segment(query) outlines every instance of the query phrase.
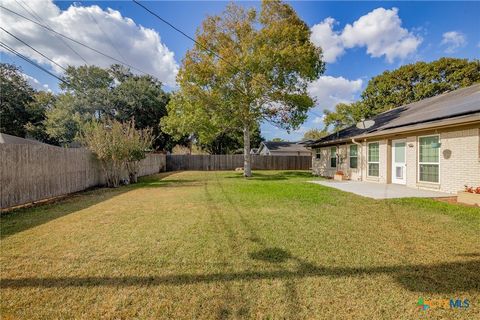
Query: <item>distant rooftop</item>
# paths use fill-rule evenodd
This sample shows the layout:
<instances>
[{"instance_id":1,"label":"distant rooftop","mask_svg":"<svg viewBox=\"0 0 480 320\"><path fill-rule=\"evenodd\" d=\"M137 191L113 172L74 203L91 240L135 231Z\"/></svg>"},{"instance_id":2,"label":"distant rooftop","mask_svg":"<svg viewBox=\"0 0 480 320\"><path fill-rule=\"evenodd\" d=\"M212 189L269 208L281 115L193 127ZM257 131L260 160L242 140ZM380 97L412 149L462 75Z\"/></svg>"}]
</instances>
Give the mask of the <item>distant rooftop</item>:
<instances>
[{"instance_id":1,"label":"distant rooftop","mask_svg":"<svg viewBox=\"0 0 480 320\"><path fill-rule=\"evenodd\" d=\"M30 144L41 145L45 145L45 144L36 140L31 139L27 139L7 134L3 133L0 133L0 144Z\"/></svg>"},{"instance_id":2,"label":"distant rooftop","mask_svg":"<svg viewBox=\"0 0 480 320\"><path fill-rule=\"evenodd\" d=\"M286 142L268 141L264 141L263 144L271 151L292 152L308 152L310 151L306 148L304 144L300 144L299 142Z\"/></svg>"}]
</instances>

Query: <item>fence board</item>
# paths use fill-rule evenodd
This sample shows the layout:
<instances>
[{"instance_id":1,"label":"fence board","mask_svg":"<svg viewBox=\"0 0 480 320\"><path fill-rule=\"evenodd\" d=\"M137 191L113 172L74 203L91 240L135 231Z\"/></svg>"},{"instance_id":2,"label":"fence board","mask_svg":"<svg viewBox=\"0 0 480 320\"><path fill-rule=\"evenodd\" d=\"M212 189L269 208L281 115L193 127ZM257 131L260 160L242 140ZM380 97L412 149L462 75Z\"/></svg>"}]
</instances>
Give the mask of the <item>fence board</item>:
<instances>
[{"instance_id":1,"label":"fence board","mask_svg":"<svg viewBox=\"0 0 480 320\"><path fill-rule=\"evenodd\" d=\"M29 144L0 144L0 207L5 208L50 198L80 191L104 183L104 178L100 165L91 152L82 148L69 149L52 146ZM139 176L157 173L165 170L165 154L149 154L140 164Z\"/></svg>"},{"instance_id":2,"label":"fence board","mask_svg":"<svg viewBox=\"0 0 480 320\"><path fill-rule=\"evenodd\" d=\"M193 170L200 171L233 170L236 168L243 167L243 155L167 155L166 164L167 171ZM307 170L311 168L311 156L270 156L252 155L252 170Z\"/></svg>"},{"instance_id":3,"label":"fence board","mask_svg":"<svg viewBox=\"0 0 480 320\"><path fill-rule=\"evenodd\" d=\"M68 149L51 146L28 144L0 144L0 207L5 208L80 191L104 183L104 177L100 165L91 152L85 149ZM177 155L149 154L140 164L139 176L149 175L163 171L197 170L199 171L232 170L243 166L243 155ZM308 170L311 166L311 156L268 156L252 155L252 170Z\"/></svg>"}]
</instances>

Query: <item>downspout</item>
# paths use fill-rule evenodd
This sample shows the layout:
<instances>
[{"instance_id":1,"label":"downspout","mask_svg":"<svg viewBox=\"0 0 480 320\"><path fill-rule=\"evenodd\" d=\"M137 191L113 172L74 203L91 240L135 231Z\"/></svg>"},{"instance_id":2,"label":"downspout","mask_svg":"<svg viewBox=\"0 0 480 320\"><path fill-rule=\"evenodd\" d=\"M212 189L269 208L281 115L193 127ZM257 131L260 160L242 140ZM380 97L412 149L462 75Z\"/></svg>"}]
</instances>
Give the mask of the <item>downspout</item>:
<instances>
[{"instance_id":1,"label":"downspout","mask_svg":"<svg viewBox=\"0 0 480 320\"><path fill-rule=\"evenodd\" d=\"M363 181L363 169L362 152L362 144L359 142L355 141L355 138L352 138L352 143L356 144L359 148L360 149L356 152L360 151L361 152L357 154L358 159L359 157L360 163L360 173L361 181Z\"/></svg>"}]
</instances>

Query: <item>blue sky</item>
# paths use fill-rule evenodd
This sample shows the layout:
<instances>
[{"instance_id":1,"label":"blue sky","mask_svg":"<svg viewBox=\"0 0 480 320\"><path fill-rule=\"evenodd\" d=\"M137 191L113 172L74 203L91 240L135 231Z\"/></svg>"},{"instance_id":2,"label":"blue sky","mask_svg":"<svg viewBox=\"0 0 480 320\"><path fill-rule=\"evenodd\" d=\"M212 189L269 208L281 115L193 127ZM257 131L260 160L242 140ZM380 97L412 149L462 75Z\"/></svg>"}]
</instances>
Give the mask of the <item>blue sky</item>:
<instances>
[{"instance_id":1,"label":"blue sky","mask_svg":"<svg viewBox=\"0 0 480 320\"><path fill-rule=\"evenodd\" d=\"M323 109L332 109L336 102L346 102L356 100L370 78L388 69L394 69L403 64L419 61L431 61L444 56L478 59L480 51L480 2L322 2L295 1L290 3L301 17L312 29L312 41L328 51L326 74L317 82L312 84L311 92L317 99L318 104L300 130L290 133L266 124L262 124L262 134L268 139L279 137L290 140L299 140L306 129L314 127L320 128ZM31 11L48 21L54 29L107 52L116 57L122 56L132 65L155 71L164 82L169 83L168 90L174 88L174 76L186 51L192 46L192 41L184 37L130 1L82 1L74 3L76 10L70 10L68 14L63 11L72 7L73 1L35 1L19 0L25 6L19 7L17 1L5 0L2 5L32 18ZM221 13L228 2L188 1L145 1L144 4L188 34L193 35L205 16ZM15 17L4 17L5 28L28 42L60 63L67 64L81 64L78 58L56 38L44 30L34 30L32 24ZM33 83L57 91L57 80L17 58L2 52L1 61L19 64ZM3 33L2 40L56 73L62 73ZM109 61L85 49L74 46L91 64L108 65ZM91 9L87 20L81 18L81 7L99 6L96 10ZM239 2L245 6L260 7L260 2ZM106 17L118 17L117 10L122 17L108 24ZM95 15L98 26L88 19ZM141 31L140 25L153 31ZM109 7L115 11L107 11Z\"/></svg>"}]
</instances>

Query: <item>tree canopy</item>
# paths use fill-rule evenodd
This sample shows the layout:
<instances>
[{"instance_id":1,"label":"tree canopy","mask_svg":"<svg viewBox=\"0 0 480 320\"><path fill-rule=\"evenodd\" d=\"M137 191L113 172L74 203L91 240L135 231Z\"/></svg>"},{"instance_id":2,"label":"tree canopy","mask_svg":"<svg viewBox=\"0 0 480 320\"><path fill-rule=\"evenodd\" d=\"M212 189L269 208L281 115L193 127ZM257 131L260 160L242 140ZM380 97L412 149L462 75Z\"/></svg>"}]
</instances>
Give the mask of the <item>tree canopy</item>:
<instances>
[{"instance_id":1,"label":"tree canopy","mask_svg":"<svg viewBox=\"0 0 480 320\"><path fill-rule=\"evenodd\" d=\"M307 140L317 140L326 136L329 133L325 130L321 130L319 129L314 128L310 129L305 132L302 140L304 141Z\"/></svg>"},{"instance_id":2,"label":"tree canopy","mask_svg":"<svg viewBox=\"0 0 480 320\"><path fill-rule=\"evenodd\" d=\"M28 106L33 100L34 90L28 83L25 77L19 68L11 64L0 63L0 90L1 94L0 115L0 132L9 134L21 137L25 137L26 131L25 125L36 116L31 114Z\"/></svg>"},{"instance_id":3,"label":"tree canopy","mask_svg":"<svg viewBox=\"0 0 480 320\"><path fill-rule=\"evenodd\" d=\"M42 91L35 91L28 83L25 76L17 66L9 64L0 63L0 83L2 96L0 114L0 131L6 133L21 137L27 136L47 143L65 145L73 142L82 126L91 121L100 121L115 120L126 122L135 119L135 125L137 129L152 128L153 142L153 149L171 149L178 141L172 141L170 136L162 131L160 125L160 119L167 114L166 106L171 96L162 89L162 83L149 75L141 76L133 74L129 69L119 65L113 65L109 68L105 69L95 66L68 67L63 76L64 82L60 83L61 92L56 95L50 92Z\"/></svg>"},{"instance_id":4,"label":"tree canopy","mask_svg":"<svg viewBox=\"0 0 480 320\"><path fill-rule=\"evenodd\" d=\"M316 79L324 72L324 64L321 58L321 49L315 47L310 41L310 30L290 6L279 1L263 1L260 12L230 4L221 16L211 16L206 18L197 32L195 47L186 53L177 78L180 89L174 95L168 106L168 116L161 121L170 133L177 135L194 134L204 143L214 140L220 134L234 130L243 130L244 162L244 176L251 176L250 157L250 139L251 131L258 126L260 121L265 120L288 130L296 128L306 119L308 110L315 105L307 92L307 84Z\"/></svg>"},{"instance_id":5,"label":"tree canopy","mask_svg":"<svg viewBox=\"0 0 480 320\"><path fill-rule=\"evenodd\" d=\"M419 62L402 66L392 71L386 71L370 80L359 101L351 104L338 104L333 112L326 111L325 125L340 128L354 124L364 118L368 118L390 109L437 95L449 91L468 86L480 81L480 60L474 60L451 58L442 58L432 62Z\"/></svg>"},{"instance_id":6,"label":"tree canopy","mask_svg":"<svg viewBox=\"0 0 480 320\"><path fill-rule=\"evenodd\" d=\"M240 129L235 131L227 132L223 132L212 140L207 143L197 143L200 148L210 154L236 154L242 151L243 141L243 133ZM261 135L260 128L253 129L250 137L251 141L251 148L258 148L260 144L264 139Z\"/></svg>"}]
</instances>

